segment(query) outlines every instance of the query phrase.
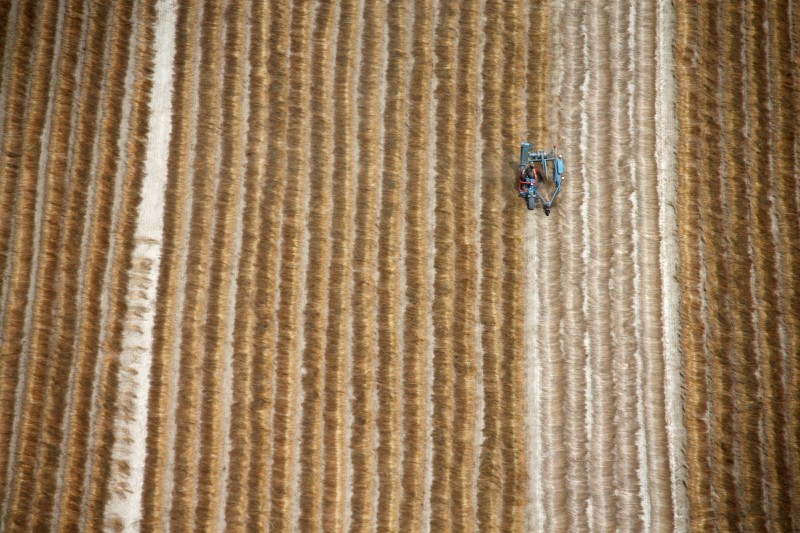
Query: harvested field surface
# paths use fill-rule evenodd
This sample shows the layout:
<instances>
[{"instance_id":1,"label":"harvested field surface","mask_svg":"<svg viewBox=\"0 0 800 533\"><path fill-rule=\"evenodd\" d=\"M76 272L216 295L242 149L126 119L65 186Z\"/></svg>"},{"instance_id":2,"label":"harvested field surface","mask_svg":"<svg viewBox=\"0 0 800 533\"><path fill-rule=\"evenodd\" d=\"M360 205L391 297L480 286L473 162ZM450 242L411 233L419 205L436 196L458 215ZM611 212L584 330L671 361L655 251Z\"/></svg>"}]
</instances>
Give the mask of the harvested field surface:
<instances>
[{"instance_id":1,"label":"harvested field surface","mask_svg":"<svg viewBox=\"0 0 800 533\"><path fill-rule=\"evenodd\" d=\"M800 9L792 0L709 2L558 0L277 0L270 2L178 0L0 0L0 531L707 531L800 531ZM528 211L515 190L519 142L562 153L567 173L552 212Z\"/></svg>"}]
</instances>

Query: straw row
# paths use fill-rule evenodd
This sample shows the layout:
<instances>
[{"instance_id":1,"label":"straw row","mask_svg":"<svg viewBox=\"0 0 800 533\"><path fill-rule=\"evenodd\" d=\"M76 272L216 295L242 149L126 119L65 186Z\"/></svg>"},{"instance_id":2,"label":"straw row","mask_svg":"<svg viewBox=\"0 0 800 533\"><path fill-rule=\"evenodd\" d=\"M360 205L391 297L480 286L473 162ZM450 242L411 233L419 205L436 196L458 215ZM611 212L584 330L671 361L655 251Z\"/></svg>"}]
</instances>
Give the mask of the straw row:
<instances>
[{"instance_id":1,"label":"straw row","mask_svg":"<svg viewBox=\"0 0 800 533\"><path fill-rule=\"evenodd\" d=\"M317 296L327 294L331 248L330 244L333 180L332 160L332 111L331 88L327 81L332 77L334 47L329 46L335 36L336 12L334 5L319 5L316 15L311 72L311 87L316 88L312 93L311 144L314 148L314 158L307 171L314 193L310 195L307 219L313 221L314 245L309 245L305 311L305 347L303 353L303 417L300 440L306 444L301 448L299 484L303 488L300 492L299 527L305 531L320 531L322 522L323 473L323 398L322 393L325 374L324 355L328 318L325 298Z\"/></svg>"},{"instance_id":2,"label":"straw row","mask_svg":"<svg viewBox=\"0 0 800 533\"><path fill-rule=\"evenodd\" d=\"M476 473L472 460L477 446L473 439L477 426L477 371L476 326L479 277L478 268L477 217L475 212L462 205L454 206L454 284L452 333L453 369L455 376L453 383L453 440L452 447L450 511L453 531L471 532L476 529L473 478ZM455 73L456 82L455 159L463 176L477 175L480 167L470 147L474 145L478 132L478 111L473 103L477 95L477 70L480 65L478 58L480 5L479 1L468 1L460 6L458 37L458 66ZM475 195L465 194L461 197L466 204Z\"/></svg>"},{"instance_id":3,"label":"straw row","mask_svg":"<svg viewBox=\"0 0 800 533\"><path fill-rule=\"evenodd\" d=\"M129 529L149 530L472 531L664 530L713 528L777 531L798 527L798 415L798 196L798 10L787 0L700 5L652 0L560 3L516 0L284 2L127 0L114 2L0 2L0 270L0 529ZM563 154L567 173L551 216L527 211L516 195L516 157L521 139ZM157 24L172 9L175 53L162 68L172 90L151 94ZM156 141L165 144L164 189L147 186L146 154ZM147 125L169 123L169 140L151 135ZM677 118L678 137L660 129ZM171 113L155 111L167 99Z\"/></svg>"},{"instance_id":4,"label":"straw row","mask_svg":"<svg viewBox=\"0 0 800 533\"><path fill-rule=\"evenodd\" d=\"M28 76L14 76L28 82L29 102L4 110L9 119L20 111L26 122L22 132L9 122L3 142L31 137L21 167L20 194L14 207L21 217L8 228L14 246L8 271L19 272L8 287L9 308L4 306L4 338L16 340L3 345L15 362L21 362L18 386L4 382L3 392L19 391L19 409L10 404L8 413L16 418L3 442L3 457L15 457L3 493L3 516L10 528L102 527L108 495L115 420L124 414L116 410L116 387L128 274L133 244L134 205L140 191L143 161L141 140L146 133L145 105L149 95L148 71L152 45L148 26L152 19L152 2L123 2L116 6L89 6L82 1L43 4L36 29L30 28L30 34L43 33L33 56L36 67ZM14 6L22 29L33 13L29 5ZM21 267L26 270L27 287L21 284ZM16 168L4 161L5 174ZM139 32L133 19L143 22ZM17 310L28 309L23 319Z\"/></svg>"},{"instance_id":5,"label":"straw row","mask_svg":"<svg viewBox=\"0 0 800 533\"><path fill-rule=\"evenodd\" d=\"M788 388L797 374L792 348L797 332L796 312L791 305L792 291L786 281L794 274L788 269L798 253L787 241L796 229L782 222L796 214L797 200L793 183L797 173L796 150L789 147L796 137L796 128L785 122L786 110L797 94L796 77L788 66L796 38L786 25L793 11L786 3L774 3L767 14L750 2L726 4L722 9L704 7L693 19L679 12L676 53L683 61L678 76L679 160L685 160L686 184L701 191L696 204L689 195L682 195L679 204L679 233L686 264L681 266L681 281L687 402L685 421L688 430L689 494L692 527L702 528L713 523L749 530L790 530L796 527L798 502L792 489L798 476L790 438L797 425ZM703 262L690 258L699 222ZM686 71L694 54L701 68L699 77ZM699 150L694 149L693 139L703 139ZM697 326L707 317L706 333ZM710 412L710 425L702 422ZM712 475L704 476L708 464ZM690 27L697 21L698 33Z\"/></svg>"},{"instance_id":6,"label":"straw row","mask_svg":"<svg viewBox=\"0 0 800 533\"><path fill-rule=\"evenodd\" d=\"M402 447L401 423L403 350L402 321L402 236L404 179L408 133L405 126L408 114L410 33L411 28L407 25L410 9L409 1L400 0L388 3L386 14L387 48L384 124L384 147L378 252L378 352L376 384L379 409L377 413L378 438L377 455L378 483L378 503L376 524L379 530L387 531L398 530L400 519L400 491Z\"/></svg>"}]
</instances>

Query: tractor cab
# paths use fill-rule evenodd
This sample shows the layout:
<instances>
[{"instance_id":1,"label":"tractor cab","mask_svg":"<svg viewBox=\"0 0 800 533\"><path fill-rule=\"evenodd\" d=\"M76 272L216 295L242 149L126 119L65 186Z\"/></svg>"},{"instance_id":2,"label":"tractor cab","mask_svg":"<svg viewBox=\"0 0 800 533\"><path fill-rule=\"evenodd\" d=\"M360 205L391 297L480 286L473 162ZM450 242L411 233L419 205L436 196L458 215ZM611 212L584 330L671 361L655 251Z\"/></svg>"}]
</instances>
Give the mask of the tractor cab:
<instances>
[{"instance_id":1,"label":"tractor cab","mask_svg":"<svg viewBox=\"0 0 800 533\"><path fill-rule=\"evenodd\" d=\"M542 203L546 216L549 216L552 205L561 188L563 169L563 161L561 155L556 155L555 146L548 153L542 150L534 151L530 143L521 143L518 177L518 188L519 194L526 202L528 209L532 210L536 208L537 201Z\"/></svg>"}]
</instances>

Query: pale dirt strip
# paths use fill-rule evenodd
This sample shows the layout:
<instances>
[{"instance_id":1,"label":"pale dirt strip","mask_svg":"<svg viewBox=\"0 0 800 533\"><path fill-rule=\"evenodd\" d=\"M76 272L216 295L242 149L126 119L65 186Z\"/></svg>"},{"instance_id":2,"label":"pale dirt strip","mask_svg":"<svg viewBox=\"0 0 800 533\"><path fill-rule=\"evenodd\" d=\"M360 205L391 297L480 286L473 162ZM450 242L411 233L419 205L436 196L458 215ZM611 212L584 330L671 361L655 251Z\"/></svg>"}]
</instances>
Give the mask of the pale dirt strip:
<instances>
[{"instance_id":1,"label":"pale dirt strip","mask_svg":"<svg viewBox=\"0 0 800 533\"><path fill-rule=\"evenodd\" d=\"M543 149L558 143L567 171L558 204L548 219L540 209L530 214L525 226L526 266L526 335L528 379L528 458L539 467L529 473L528 521L530 531L644 530L664 531L685 529L686 506L683 481L680 357L677 348L677 286L673 283L676 251L673 208L675 189L673 111L669 104L675 89L671 69L672 9L667 3L645 0L633 3L615 2L606 7L592 2L552 3L547 17L551 24L546 116L529 119L528 133Z\"/></svg>"},{"instance_id":2,"label":"pale dirt strip","mask_svg":"<svg viewBox=\"0 0 800 533\"><path fill-rule=\"evenodd\" d=\"M128 395L130 401L124 421L117 420L112 484L115 488L106 510L106 522L115 521L124 529L130 529L141 521L141 501L146 447L147 399L151 369L151 349L153 338L157 276L160 266L164 213L164 195L167 177L167 150L171 133L172 86L171 82L175 47L176 3L170 0L160 0L156 6L154 73L150 109L144 179L136 229L136 247L133 254L134 275L130 279L128 290L128 318L120 365L128 373L120 388L120 395Z\"/></svg>"}]
</instances>

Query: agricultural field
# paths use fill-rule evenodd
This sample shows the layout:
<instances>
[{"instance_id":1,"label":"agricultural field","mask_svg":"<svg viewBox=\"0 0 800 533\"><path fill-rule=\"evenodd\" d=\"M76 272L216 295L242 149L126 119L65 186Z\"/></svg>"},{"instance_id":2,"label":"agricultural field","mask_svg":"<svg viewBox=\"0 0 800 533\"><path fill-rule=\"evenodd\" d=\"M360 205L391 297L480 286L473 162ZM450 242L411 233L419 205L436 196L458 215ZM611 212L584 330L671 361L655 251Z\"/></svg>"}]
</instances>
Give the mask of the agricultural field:
<instances>
[{"instance_id":1,"label":"agricultural field","mask_svg":"<svg viewBox=\"0 0 800 533\"><path fill-rule=\"evenodd\" d=\"M269 0L0 0L0 531L649 531L799 531L800 520L800 9L793 0L703 2L684 0ZM551 214L527 209L516 188L521 141L563 155L565 179Z\"/></svg>"}]
</instances>

